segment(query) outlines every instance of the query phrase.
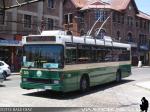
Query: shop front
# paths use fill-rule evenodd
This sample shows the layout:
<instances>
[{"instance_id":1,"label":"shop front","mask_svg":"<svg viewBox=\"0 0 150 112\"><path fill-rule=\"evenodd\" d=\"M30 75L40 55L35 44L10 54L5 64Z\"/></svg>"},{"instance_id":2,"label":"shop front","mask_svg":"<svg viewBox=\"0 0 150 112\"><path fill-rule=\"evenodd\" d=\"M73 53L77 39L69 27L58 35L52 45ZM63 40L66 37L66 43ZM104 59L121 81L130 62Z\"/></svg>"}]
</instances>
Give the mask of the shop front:
<instances>
[{"instance_id":1,"label":"shop front","mask_svg":"<svg viewBox=\"0 0 150 112\"><path fill-rule=\"evenodd\" d=\"M138 50L137 43L133 42L129 42L127 43L131 45L131 62L133 66L137 66L138 64L138 60L139 62L138 57Z\"/></svg>"},{"instance_id":2,"label":"shop front","mask_svg":"<svg viewBox=\"0 0 150 112\"><path fill-rule=\"evenodd\" d=\"M139 55L137 48L132 47L131 50L131 58L132 62L131 60L133 66L137 66L138 64L139 59L138 56L139 58L138 53Z\"/></svg>"},{"instance_id":3,"label":"shop front","mask_svg":"<svg viewBox=\"0 0 150 112\"><path fill-rule=\"evenodd\" d=\"M12 72L15 71L19 71L19 70L21 66L21 58L22 60L21 53L22 45L20 41L14 40L0 40L0 60L4 61L9 65L10 65L11 70Z\"/></svg>"},{"instance_id":4,"label":"shop front","mask_svg":"<svg viewBox=\"0 0 150 112\"><path fill-rule=\"evenodd\" d=\"M140 47L139 53L140 61L142 61L142 65L149 65L149 59L150 61L149 56L149 49L148 45L142 45L138 46Z\"/></svg>"}]
</instances>

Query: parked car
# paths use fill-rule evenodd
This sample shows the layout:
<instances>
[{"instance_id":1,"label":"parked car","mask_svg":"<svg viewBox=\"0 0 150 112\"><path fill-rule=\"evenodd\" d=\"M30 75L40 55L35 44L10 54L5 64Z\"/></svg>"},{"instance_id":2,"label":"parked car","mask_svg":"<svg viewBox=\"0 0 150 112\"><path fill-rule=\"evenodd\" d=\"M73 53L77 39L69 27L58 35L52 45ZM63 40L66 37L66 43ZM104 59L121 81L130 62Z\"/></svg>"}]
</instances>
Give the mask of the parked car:
<instances>
[{"instance_id":1,"label":"parked car","mask_svg":"<svg viewBox=\"0 0 150 112\"><path fill-rule=\"evenodd\" d=\"M0 70L0 82L1 84L4 80L3 72L4 71Z\"/></svg>"},{"instance_id":2,"label":"parked car","mask_svg":"<svg viewBox=\"0 0 150 112\"><path fill-rule=\"evenodd\" d=\"M5 81L7 77L11 75L11 73L10 66L3 61L0 61L0 70L1 70L4 77L4 79Z\"/></svg>"}]
</instances>

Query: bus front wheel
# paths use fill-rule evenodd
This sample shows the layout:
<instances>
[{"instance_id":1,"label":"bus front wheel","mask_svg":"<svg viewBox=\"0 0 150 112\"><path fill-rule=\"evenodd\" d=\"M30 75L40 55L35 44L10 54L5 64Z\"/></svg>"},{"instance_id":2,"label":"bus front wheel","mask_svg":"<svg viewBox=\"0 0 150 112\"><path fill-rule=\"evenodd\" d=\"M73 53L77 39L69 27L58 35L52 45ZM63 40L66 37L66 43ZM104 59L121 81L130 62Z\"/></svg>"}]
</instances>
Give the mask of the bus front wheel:
<instances>
[{"instance_id":1,"label":"bus front wheel","mask_svg":"<svg viewBox=\"0 0 150 112\"><path fill-rule=\"evenodd\" d=\"M116 82L121 82L122 79L121 72L119 69L116 74Z\"/></svg>"},{"instance_id":2,"label":"bus front wheel","mask_svg":"<svg viewBox=\"0 0 150 112\"><path fill-rule=\"evenodd\" d=\"M83 93L84 92L88 91L89 87L89 81L87 76L83 76L80 81L80 89Z\"/></svg>"}]
</instances>

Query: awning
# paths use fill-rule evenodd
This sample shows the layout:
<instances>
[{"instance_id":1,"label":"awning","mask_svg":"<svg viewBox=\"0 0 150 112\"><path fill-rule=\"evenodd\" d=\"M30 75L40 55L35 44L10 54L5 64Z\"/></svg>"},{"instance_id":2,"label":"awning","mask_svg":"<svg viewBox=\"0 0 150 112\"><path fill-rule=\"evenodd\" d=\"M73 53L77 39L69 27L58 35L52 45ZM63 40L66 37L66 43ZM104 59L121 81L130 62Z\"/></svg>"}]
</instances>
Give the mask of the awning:
<instances>
[{"instance_id":1,"label":"awning","mask_svg":"<svg viewBox=\"0 0 150 112\"><path fill-rule=\"evenodd\" d=\"M148 51L149 49L147 45L140 45L140 49L143 50Z\"/></svg>"},{"instance_id":2,"label":"awning","mask_svg":"<svg viewBox=\"0 0 150 112\"><path fill-rule=\"evenodd\" d=\"M132 48L137 48L137 43L132 42L128 42L128 44L130 44Z\"/></svg>"},{"instance_id":3,"label":"awning","mask_svg":"<svg viewBox=\"0 0 150 112\"><path fill-rule=\"evenodd\" d=\"M0 40L0 46L22 46L22 42L21 41L13 40Z\"/></svg>"}]
</instances>

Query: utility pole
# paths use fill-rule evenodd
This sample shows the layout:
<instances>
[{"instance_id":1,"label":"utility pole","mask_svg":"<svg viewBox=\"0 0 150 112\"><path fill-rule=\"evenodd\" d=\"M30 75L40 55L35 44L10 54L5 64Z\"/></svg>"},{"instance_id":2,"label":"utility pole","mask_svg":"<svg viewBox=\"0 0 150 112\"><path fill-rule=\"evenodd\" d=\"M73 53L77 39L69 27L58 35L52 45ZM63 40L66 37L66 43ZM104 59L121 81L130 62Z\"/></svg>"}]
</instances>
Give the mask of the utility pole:
<instances>
[{"instance_id":1,"label":"utility pole","mask_svg":"<svg viewBox=\"0 0 150 112\"><path fill-rule=\"evenodd\" d=\"M3 25L4 24L5 16L5 0L2 0L2 6L0 8L0 20L2 21L0 21Z\"/></svg>"}]
</instances>

